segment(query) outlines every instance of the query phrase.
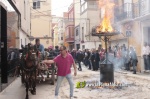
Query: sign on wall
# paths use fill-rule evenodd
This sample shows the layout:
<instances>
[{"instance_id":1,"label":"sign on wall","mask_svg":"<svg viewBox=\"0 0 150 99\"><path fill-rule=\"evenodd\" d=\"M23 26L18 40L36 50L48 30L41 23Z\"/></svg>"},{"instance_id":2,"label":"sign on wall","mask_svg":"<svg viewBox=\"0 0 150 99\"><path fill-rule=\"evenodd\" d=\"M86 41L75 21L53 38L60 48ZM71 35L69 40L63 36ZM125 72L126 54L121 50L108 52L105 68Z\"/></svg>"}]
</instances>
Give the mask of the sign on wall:
<instances>
[{"instance_id":1,"label":"sign on wall","mask_svg":"<svg viewBox=\"0 0 150 99\"><path fill-rule=\"evenodd\" d=\"M126 31L126 37L130 37L132 33L131 31Z\"/></svg>"}]
</instances>

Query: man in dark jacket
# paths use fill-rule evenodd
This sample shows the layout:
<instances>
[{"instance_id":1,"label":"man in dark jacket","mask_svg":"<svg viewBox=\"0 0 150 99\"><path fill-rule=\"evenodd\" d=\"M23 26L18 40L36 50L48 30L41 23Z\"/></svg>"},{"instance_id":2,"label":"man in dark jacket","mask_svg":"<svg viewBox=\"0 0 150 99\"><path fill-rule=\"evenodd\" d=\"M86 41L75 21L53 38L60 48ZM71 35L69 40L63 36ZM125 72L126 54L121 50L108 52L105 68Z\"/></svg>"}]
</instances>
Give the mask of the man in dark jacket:
<instances>
[{"instance_id":1,"label":"man in dark jacket","mask_svg":"<svg viewBox=\"0 0 150 99\"><path fill-rule=\"evenodd\" d=\"M55 50L54 51L55 57L60 54L59 47L60 46L55 46Z\"/></svg>"},{"instance_id":2,"label":"man in dark jacket","mask_svg":"<svg viewBox=\"0 0 150 99\"><path fill-rule=\"evenodd\" d=\"M73 56L75 63L76 61L76 50L74 48L71 52L72 58Z\"/></svg>"},{"instance_id":3,"label":"man in dark jacket","mask_svg":"<svg viewBox=\"0 0 150 99\"><path fill-rule=\"evenodd\" d=\"M133 47L130 47L130 54L131 62L133 66L133 74L136 74L136 70L137 62L138 62L136 53Z\"/></svg>"},{"instance_id":4,"label":"man in dark jacket","mask_svg":"<svg viewBox=\"0 0 150 99\"><path fill-rule=\"evenodd\" d=\"M82 71L81 62L83 60L83 56L84 57L82 52L81 49L79 49L76 55L76 58L79 66L78 70L81 71Z\"/></svg>"}]
</instances>

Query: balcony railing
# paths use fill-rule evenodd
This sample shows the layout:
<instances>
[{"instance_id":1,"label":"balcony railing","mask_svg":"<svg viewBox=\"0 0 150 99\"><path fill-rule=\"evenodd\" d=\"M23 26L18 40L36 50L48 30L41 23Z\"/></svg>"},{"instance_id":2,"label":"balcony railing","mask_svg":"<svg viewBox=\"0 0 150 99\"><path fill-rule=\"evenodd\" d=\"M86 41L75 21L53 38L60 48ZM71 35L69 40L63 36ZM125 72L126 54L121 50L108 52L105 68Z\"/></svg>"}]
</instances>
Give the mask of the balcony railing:
<instances>
[{"instance_id":1,"label":"balcony railing","mask_svg":"<svg viewBox=\"0 0 150 99\"><path fill-rule=\"evenodd\" d=\"M133 14L132 5L134 4L130 3L126 3L120 6L116 7L115 6L114 12L115 10L114 14L115 18L115 22L122 21L129 21L133 18Z\"/></svg>"},{"instance_id":2,"label":"balcony railing","mask_svg":"<svg viewBox=\"0 0 150 99\"><path fill-rule=\"evenodd\" d=\"M150 0L139 0L139 1L133 4L133 11L134 15L133 13L134 17L135 18L142 17L148 15L150 15Z\"/></svg>"}]
</instances>

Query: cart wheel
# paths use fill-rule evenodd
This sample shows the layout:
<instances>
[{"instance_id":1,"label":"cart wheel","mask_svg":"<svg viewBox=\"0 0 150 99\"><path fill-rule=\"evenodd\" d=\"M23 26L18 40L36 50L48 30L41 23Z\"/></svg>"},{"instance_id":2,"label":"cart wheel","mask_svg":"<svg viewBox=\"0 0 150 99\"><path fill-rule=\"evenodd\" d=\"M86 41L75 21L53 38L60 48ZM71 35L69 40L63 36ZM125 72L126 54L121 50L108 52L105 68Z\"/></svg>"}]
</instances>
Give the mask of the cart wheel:
<instances>
[{"instance_id":1,"label":"cart wheel","mask_svg":"<svg viewBox=\"0 0 150 99\"><path fill-rule=\"evenodd\" d=\"M51 85L54 85L55 83L55 70L53 68L52 71L51 78L52 82L51 80Z\"/></svg>"}]
</instances>

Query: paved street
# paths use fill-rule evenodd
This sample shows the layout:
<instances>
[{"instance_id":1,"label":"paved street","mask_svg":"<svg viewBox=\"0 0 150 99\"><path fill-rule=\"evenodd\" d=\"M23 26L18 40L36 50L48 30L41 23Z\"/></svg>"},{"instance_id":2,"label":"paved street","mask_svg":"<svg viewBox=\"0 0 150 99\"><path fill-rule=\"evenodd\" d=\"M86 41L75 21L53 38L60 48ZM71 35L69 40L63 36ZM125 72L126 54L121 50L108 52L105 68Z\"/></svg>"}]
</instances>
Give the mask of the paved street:
<instances>
[{"instance_id":1,"label":"paved street","mask_svg":"<svg viewBox=\"0 0 150 99\"><path fill-rule=\"evenodd\" d=\"M13 83L8 86L5 90L0 93L0 99L25 99L25 88L23 84L21 84L21 81L19 76ZM37 94L35 95L31 95L29 91L29 95L30 99L54 99L54 93L55 85L51 85L50 86L49 81L45 81L37 84ZM136 83L136 80L146 80L150 81L150 79L149 74L144 74L138 73L135 75L131 73L133 72L121 71L117 71L119 72L115 72L115 77L118 78L121 76L124 77L132 79L136 79L135 81ZM74 80L75 82L88 79L95 75L95 79L97 76L99 79L99 71L93 71L89 70L85 67L83 65L83 71L79 71L78 74L78 76L74 77ZM62 84L63 87L60 88L60 95L59 93L60 98L58 99L70 99L68 98L69 94L69 88L68 83L64 83L66 82L66 79L65 79ZM92 96L92 95L88 98L84 95L82 93L83 88L82 90L81 88L81 92L80 94L80 89L75 88L75 90L74 97L78 99L97 99ZM117 99L117 97L115 98L108 98L111 99ZM102 99L109 99L107 98L103 98L102 96ZM132 99L137 99L133 97ZM105 89L106 93L108 92ZM87 88L83 89L86 90L86 89ZM124 91L123 89L122 93ZM88 94L87 96L89 96ZM127 99L126 97L125 99ZM148 99L147 97L146 99ZM93 90L94 92L94 89Z\"/></svg>"}]
</instances>

